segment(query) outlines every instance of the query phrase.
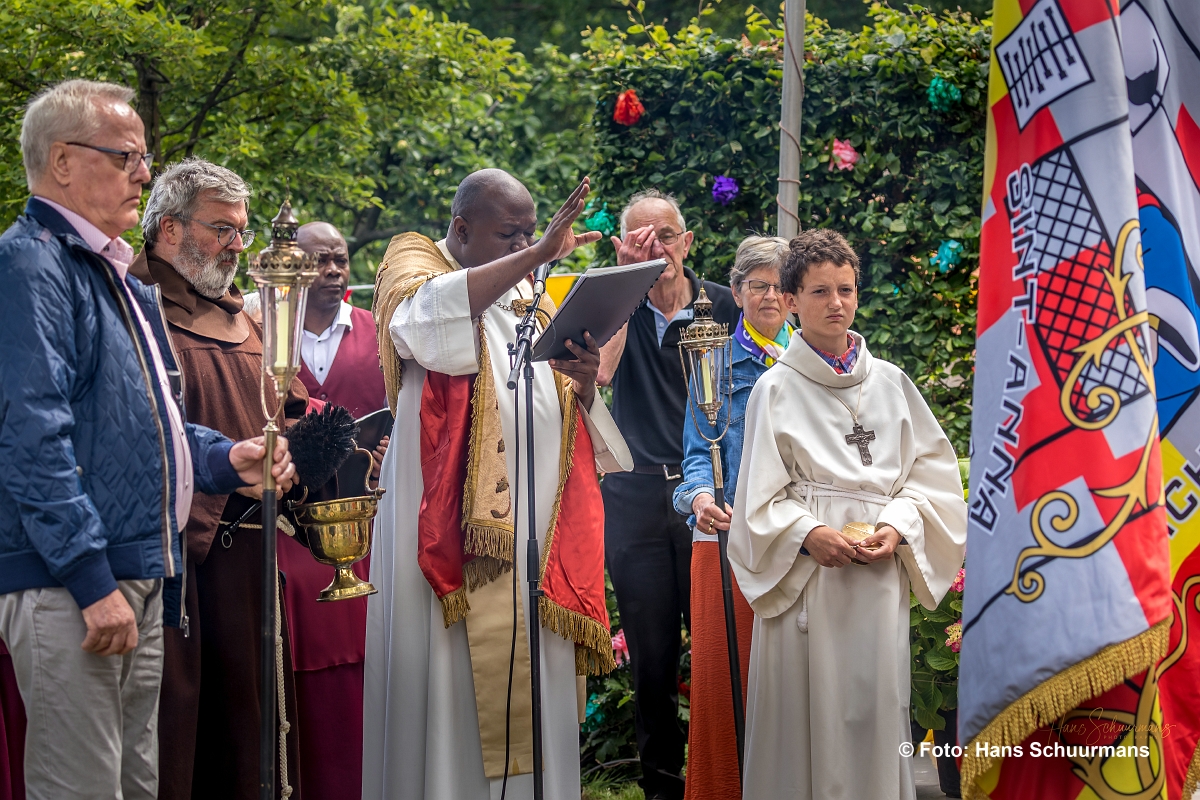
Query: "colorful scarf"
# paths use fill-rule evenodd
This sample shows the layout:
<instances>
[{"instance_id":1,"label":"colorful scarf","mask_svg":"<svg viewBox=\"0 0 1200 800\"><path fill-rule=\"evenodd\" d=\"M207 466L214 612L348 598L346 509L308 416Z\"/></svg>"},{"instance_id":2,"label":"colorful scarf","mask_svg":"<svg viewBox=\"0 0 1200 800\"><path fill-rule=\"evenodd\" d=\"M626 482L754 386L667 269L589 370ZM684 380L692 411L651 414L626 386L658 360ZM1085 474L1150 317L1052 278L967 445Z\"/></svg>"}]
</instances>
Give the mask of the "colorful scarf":
<instances>
[{"instance_id":1,"label":"colorful scarf","mask_svg":"<svg viewBox=\"0 0 1200 800\"><path fill-rule=\"evenodd\" d=\"M794 328L786 321L773 340L766 337L755 329L745 317L743 312L734 333L734 337L751 355L757 362L767 367L771 367L784 352L789 344Z\"/></svg>"}]
</instances>

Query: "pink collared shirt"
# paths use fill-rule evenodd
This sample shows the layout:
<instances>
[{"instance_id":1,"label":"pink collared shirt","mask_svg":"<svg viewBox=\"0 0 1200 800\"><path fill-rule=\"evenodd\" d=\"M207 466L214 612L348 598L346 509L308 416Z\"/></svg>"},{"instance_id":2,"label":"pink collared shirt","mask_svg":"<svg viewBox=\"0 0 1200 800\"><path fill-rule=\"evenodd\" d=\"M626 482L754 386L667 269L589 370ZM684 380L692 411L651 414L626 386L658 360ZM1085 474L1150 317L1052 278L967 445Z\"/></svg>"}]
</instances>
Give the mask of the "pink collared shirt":
<instances>
[{"instance_id":1,"label":"pink collared shirt","mask_svg":"<svg viewBox=\"0 0 1200 800\"><path fill-rule=\"evenodd\" d=\"M175 475L176 488L175 507L178 530L182 531L189 517L194 487L193 465L180 410L172 398L169 378L153 330L146 319L139 304L129 291L124 279L135 255L131 246L119 237L111 238L82 216L45 197L37 196L38 200L46 204L62 215L94 252L98 253L108 261L117 275L147 341L167 413L176 466Z\"/></svg>"}]
</instances>

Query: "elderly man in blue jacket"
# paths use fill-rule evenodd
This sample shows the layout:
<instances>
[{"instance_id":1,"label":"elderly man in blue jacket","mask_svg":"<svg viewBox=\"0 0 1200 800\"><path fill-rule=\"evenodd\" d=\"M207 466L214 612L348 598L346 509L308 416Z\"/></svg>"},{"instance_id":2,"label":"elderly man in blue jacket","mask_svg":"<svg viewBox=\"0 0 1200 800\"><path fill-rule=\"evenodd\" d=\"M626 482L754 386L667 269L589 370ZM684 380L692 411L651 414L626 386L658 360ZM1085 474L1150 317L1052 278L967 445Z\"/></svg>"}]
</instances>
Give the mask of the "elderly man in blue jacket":
<instances>
[{"instance_id":1,"label":"elderly man in blue jacket","mask_svg":"<svg viewBox=\"0 0 1200 800\"><path fill-rule=\"evenodd\" d=\"M126 274L134 252L119 236L137 224L141 188L150 178L143 123L129 104L134 92L116 85L75 80L52 87L31 101L22 124L21 145L31 197L23 215L0 238L0 489L0 635L9 648L28 718L25 752L26 789L28 798L154 798L157 794L157 709L163 657L162 624L187 627L181 596L185 557L179 534L188 517L193 491L222 495L260 482L265 449L261 438L234 443L210 429L185 423L179 374L155 291ZM280 440L274 473L284 491L296 478L285 440Z\"/></svg>"}]
</instances>

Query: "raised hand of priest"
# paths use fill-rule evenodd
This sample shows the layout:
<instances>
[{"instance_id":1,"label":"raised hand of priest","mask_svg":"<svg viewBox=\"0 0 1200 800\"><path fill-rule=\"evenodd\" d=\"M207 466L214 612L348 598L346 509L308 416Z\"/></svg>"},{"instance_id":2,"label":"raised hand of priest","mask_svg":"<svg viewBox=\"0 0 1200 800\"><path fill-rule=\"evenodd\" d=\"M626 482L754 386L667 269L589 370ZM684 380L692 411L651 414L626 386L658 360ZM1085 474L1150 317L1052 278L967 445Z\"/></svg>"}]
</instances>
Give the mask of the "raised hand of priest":
<instances>
[{"instance_id":1,"label":"raised hand of priest","mask_svg":"<svg viewBox=\"0 0 1200 800\"><path fill-rule=\"evenodd\" d=\"M576 234L572 229L573 223L584 209L586 198L590 191L590 179L585 177L554 216L536 245L542 252L540 257L544 263L564 257L580 246L598 241L603 236L599 231Z\"/></svg>"},{"instance_id":2,"label":"raised hand of priest","mask_svg":"<svg viewBox=\"0 0 1200 800\"><path fill-rule=\"evenodd\" d=\"M809 532L802 545L817 562L821 567L840 568L846 566L857 555L852 543L838 531L826 526L818 526Z\"/></svg>"},{"instance_id":3,"label":"raised hand of priest","mask_svg":"<svg viewBox=\"0 0 1200 800\"><path fill-rule=\"evenodd\" d=\"M563 343L576 358L569 361L551 358L548 363L551 368L571 379L576 397L585 410L590 410L595 397L596 379L600 364L600 349L589 332L584 331L585 348L569 339Z\"/></svg>"},{"instance_id":4,"label":"raised hand of priest","mask_svg":"<svg viewBox=\"0 0 1200 800\"><path fill-rule=\"evenodd\" d=\"M137 646L138 640L137 620L131 607L125 597L119 589L114 589L111 593L81 610L88 631L81 645L84 651L101 656L120 655L127 653Z\"/></svg>"},{"instance_id":5,"label":"raised hand of priest","mask_svg":"<svg viewBox=\"0 0 1200 800\"><path fill-rule=\"evenodd\" d=\"M229 453L230 464L244 481L259 492L257 496L261 497L263 477L262 469L266 451L264 437L261 436L235 443ZM280 436L276 441L272 472L276 481L278 492L283 494L290 490L296 481L296 471L292 463L287 438Z\"/></svg>"},{"instance_id":6,"label":"raised hand of priest","mask_svg":"<svg viewBox=\"0 0 1200 800\"><path fill-rule=\"evenodd\" d=\"M726 502L724 511L717 506L714 497L707 493L700 493L693 499L692 506L693 512L696 516L696 528L700 533L709 534L715 534L717 530L727 531L730 527L732 509Z\"/></svg>"},{"instance_id":7,"label":"raised hand of priest","mask_svg":"<svg viewBox=\"0 0 1200 800\"><path fill-rule=\"evenodd\" d=\"M883 525L870 536L858 543L857 558L861 561L868 563L873 563L891 558L901 539L900 533L893 527L889 525Z\"/></svg>"},{"instance_id":8,"label":"raised hand of priest","mask_svg":"<svg viewBox=\"0 0 1200 800\"><path fill-rule=\"evenodd\" d=\"M617 264L621 266L652 260L652 250L657 237L652 224L628 232L623 239L614 236L610 237L617 254Z\"/></svg>"}]
</instances>

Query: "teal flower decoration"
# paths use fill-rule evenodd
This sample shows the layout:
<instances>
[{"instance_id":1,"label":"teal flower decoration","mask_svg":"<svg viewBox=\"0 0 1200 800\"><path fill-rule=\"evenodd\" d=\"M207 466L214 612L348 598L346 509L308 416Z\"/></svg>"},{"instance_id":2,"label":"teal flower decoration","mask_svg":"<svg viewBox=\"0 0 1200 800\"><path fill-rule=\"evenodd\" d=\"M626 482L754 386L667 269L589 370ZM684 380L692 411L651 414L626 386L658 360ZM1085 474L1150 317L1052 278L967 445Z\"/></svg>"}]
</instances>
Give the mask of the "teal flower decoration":
<instances>
[{"instance_id":1,"label":"teal flower decoration","mask_svg":"<svg viewBox=\"0 0 1200 800\"><path fill-rule=\"evenodd\" d=\"M930 264L935 267L943 274L948 272L950 268L960 262L963 249L962 243L954 239L941 241L936 255L930 258Z\"/></svg>"},{"instance_id":2,"label":"teal flower decoration","mask_svg":"<svg viewBox=\"0 0 1200 800\"><path fill-rule=\"evenodd\" d=\"M600 698L597 694L593 693L588 698L585 711L585 726L589 726L593 728L604 722L604 715L600 708Z\"/></svg>"},{"instance_id":3,"label":"teal flower decoration","mask_svg":"<svg viewBox=\"0 0 1200 800\"><path fill-rule=\"evenodd\" d=\"M606 201L599 210L594 210L584 221L585 227L590 231L600 231L605 237L614 235L618 228L618 222L616 218L608 209ZM586 211L593 206L594 201L589 201Z\"/></svg>"},{"instance_id":4,"label":"teal flower decoration","mask_svg":"<svg viewBox=\"0 0 1200 800\"><path fill-rule=\"evenodd\" d=\"M960 101L962 97L962 92L957 86L938 75L932 79L927 91L928 101L931 107L938 113L947 113L952 106Z\"/></svg>"}]
</instances>

